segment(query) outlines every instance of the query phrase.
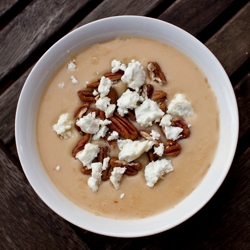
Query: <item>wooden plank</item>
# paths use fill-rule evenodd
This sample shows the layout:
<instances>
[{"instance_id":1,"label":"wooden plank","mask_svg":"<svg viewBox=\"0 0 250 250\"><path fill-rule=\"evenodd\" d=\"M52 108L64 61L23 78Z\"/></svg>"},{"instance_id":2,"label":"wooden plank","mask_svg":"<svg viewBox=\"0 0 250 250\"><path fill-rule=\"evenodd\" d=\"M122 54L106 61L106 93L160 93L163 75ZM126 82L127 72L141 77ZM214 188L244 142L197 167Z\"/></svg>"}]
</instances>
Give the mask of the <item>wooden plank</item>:
<instances>
[{"instance_id":1,"label":"wooden plank","mask_svg":"<svg viewBox=\"0 0 250 250\"><path fill-rule=\"evenodd\" d=\"M249 148L237 158L234 161L228 175L222 185L212 199L196 214L188 220L180 225L170 230L155 236L150 236L150 243L145 246L142 250L148 250L173 249L198 250L200 249L207 250L233 249L250 250L250 242L249 238L250 232L250 222L249 218L250 202L249 196L250 190L249 180L250 172L250 148Z\"/></svg>"},{"instance_id":2,"label":"wooden plank","mask_svg":"<svg viewBox=\"0 0 250 250\"><path fill-rule=\"evenodd\" d=\"M53 1L47 0L35 0L30 4L0 32L0 81L8 74L10 74L15 68L21 64L41 45L61 28L75 15L77 11L81 10L90 0L84 0L80 1L76 0Z\"/></svg>"},{"instance_id":3,"label":"wooden plank","mask_svg":"<svg viewBox=\"0 0 250 250\"><path fill-rule=\"evenodd\" d=\"M240 125L239 130L239 138L241 138L246 134L250 132L250 72L234 87L235 93L237 100L239 112L239 121Z\"/></svg>"},{"instance_id":4,"label":"wooden plank","mask_svg":"<svg viewBox=\"0 0 250 250\"><path fill-rule=\"evenodd\" d=\"M173 4L158 17L160 19L171 23L179 27L196 36L200 32L207 26L227 8L235 0L209 0L205 1L193 0L178 0Z\"/></svg>"},{"instance_id":5,"label":"wooden plank","mask_svg":"<svg viewBox=\"0 0 250 250\"><path fill-rule=\"evenodd\" d=\"M212 51L219 60L224 67L228 75L232 75L250 56L250 24L249 26L250 20L250 1L245 7L240 10L237 14L212 37L206 42L206 46Z\"/></svg>"},{"instance_id":6,"label":"wooden plank","mask_svg":"<svg viewBox=\"0 0 250 250\"><path fill-rule=\"evenodd\" d=\"M19 1L21 0L1 0L0 3L0 19L2 15L3 15L8 11Z\"/></svg>"},{"instance_id":7,"label":"wooden plank","mask_svg":"<svg viewBox=\"0 0 250 250\"><path fill-rule=\"evenodd\" d=\"M92 21L103 18L108 17L119 15L146 15L150 12L162 2L162 0L141 0L133 1L135 0L119 1L119 2L111 0L107 0L103 2L81 21L76 27L76 28L81 26Z\"/></svg>"},{"instance_id":8,"label":"wooden plank","mask_svg":"<svg viewBox=\"0 0 250 250\"><path fill-rule=\"evenodd\" d=\"M51 210L43 203L30 186L22 173L18 169L16 165L10 160L8 155L0 149L0 167L1 171L0 180L0 198L1 202L0 211L0 249L66 249L81 249L85 250L89 249L85 243L78 237L66 221L65 221Z\"/></svg>"}]
</instances>

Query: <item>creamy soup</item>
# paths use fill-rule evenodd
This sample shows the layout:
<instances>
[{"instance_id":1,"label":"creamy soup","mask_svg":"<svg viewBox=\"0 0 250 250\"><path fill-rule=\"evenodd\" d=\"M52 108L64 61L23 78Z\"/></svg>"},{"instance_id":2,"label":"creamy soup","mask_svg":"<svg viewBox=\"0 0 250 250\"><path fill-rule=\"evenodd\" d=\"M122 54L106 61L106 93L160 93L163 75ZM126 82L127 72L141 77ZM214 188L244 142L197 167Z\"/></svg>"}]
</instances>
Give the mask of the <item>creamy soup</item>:
<instances>
[{"instance_id":1,"label":"creamy soup","mask_svg":"<svg viewBox=\"0 0 250 250\"><path fill-rule=\"evenodd\" d=\"M81 207L97 215L121 219L134 219L148 217L172 208L191 193L198 185L208 170L213 160L218 143L219 133L219 112L216 98L207 81L205 76L193 61L181 52L169 45L151 39L132 37L134 38L119 38L89 47L73 57L63 64L48 84L41 99L37 120L37 142L43 164L49 176L60 191L68 198ZM109 180L101 182L97 192L92 192L87 183L89 176L81 173L82 163L72 157L72 150L82 137L77 130L73 128L73 137L61 140L51 127L56 123L60 114L67 113L73 118L76 108L82 104L77 95L78 90L86 89L86 83L96 81L104 74L111 70L111 61L115 59L127 64L133 59L140 62L145 68L149 61L154 61L159 64L167 79L167 83L163 87L156 83L154 85L155 89L162 89L167 92L167 105L177 93L184 93L190 101L195 112L194 116L185 118L186 123L191 124L191 137L179 141L183 151L176 157L165 157L171 159L174 170L158 181L154 187L147 187L144 176L144 168L134 176L123 176L119 189L117 191ZM76 69L72 71L68 70L67 65L74 58L76 63ZM120 96L125 87L117 87ZM77 80L77 84L72 83L72 75Z\"/></svg>"}]
</instances>

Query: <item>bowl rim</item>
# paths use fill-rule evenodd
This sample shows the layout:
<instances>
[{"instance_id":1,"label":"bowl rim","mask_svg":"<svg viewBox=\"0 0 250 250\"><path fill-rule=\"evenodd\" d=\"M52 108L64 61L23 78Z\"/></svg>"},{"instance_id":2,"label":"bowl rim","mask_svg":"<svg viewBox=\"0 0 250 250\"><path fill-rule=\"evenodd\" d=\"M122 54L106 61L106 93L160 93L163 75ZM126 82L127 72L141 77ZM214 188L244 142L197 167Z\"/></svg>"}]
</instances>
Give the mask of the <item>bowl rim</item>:
<instances>
[{"instance_id":1,"label":"bowl rim","mask_svg":"<svg viewBox=\"0 0 250 250\"><path fill-rule=\"evenodd\" d=\"M95 233L109 236L122 237L138 237L156 234L157 233L168 230L180 224L188 219L200 210L212 197L221 185L229 170L233 160L238 140L239 124L239 119L236 98L230 81L225 71L217 59L208 48L193 36L180 28L167 22L152 18L142 16L127 15L123 16L117 16L100 19L82 26L72 31L63 37L47 50L32 69L23 87L19 98L16 112L15 129L16 144L19 157L23 170L28 180L32 187L41 199L56 213L66 220L79 227ZM88 225L87 227L80 221L68 217L67 214L51 204L51 200L47 199L47 196L41 190L38 183L34 179L34 174L26 167L27 161L26 150L24 146L26 142L21 134L20 127L24 125L26 133L32 126L25 127L25 123L22 117L24 111L23 109L23 105L27 104L27 94L28 88L31 84L32 79L39 69L41 64L58 45L70 37L89 28L94 28L99 25L105 25L111 22L125 22L129 20L132 22L138 22L153 23L156 25L164 25L175 32L179 32L193 41L205 51L212 58L214 63L220 68L220 72L227 83L227 90L231 99L233 108L232 113L234 132L232 135L232 145L230 145L230 152L225 165L219 179L217 180L216 185L211 188L205 199L202 199L196 206L191 208L187 213L182 214L179 220L172 222L168 226L161 224L158 228L150 229L145 228L138 231L138 225L134 226L136 221L145 221L141 223L144 227L153 221L152 218L155 219L161 217L163 213L143 219L123 221L125 220L117 220L96 216L99 221L103 223L110 223L111 220L114 226L100 228L100 224L95 222L92 226ZM125 228L123 232L117 230L122 223ZM77 213L82 210L74 206L74 212ZM87 212L83 215L94 216L94 215ZM197 186L193 193L195 193L202 183ZM56 192L56 195L63 199L58 192ZM73 211L67 210L68 213ZM29 137L27 141L31 140ZM39 178L39 184L41 181Z\"/></svg>"}]
</instances>

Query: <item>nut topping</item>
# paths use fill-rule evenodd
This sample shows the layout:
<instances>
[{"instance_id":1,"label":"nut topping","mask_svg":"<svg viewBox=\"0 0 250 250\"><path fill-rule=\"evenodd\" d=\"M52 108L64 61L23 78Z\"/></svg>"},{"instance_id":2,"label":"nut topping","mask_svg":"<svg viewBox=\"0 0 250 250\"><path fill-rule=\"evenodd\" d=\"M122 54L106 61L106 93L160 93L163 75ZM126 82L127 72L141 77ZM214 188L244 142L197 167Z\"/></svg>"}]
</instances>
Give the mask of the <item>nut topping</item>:
<instances>
[{"instance_id":1,"label":"nut topping","mask_svg":"<svg viewBox=\"0 0 250 250\"><path fill-rule=\"evenodd\" d=\"M92 171L92 169L87 169L86 167L82 167L81 170L82 173L86 175L91 175Z\"/></svg>"},{"instance_id":2,"label":"nut topping","mask_svg":"<svg viewBox=\"0 0 250 250\"><path fill-rule=\"evenodd\" d=\"M142 95L145 99L145 97L150 98L151 98L152 95L154 91L154 89L153 85L149 84L144 84L142 88Z\"/></svg>"},{"instance_id":3,"label":"nut topping","mask_svg":"<svg viewBox=\"0 0 250 250\"><path fill-rule=\"evenodd\" d=\"M140 135L144 137L146 139L150 141L151 141L155 142L155 146L159 146L160 142L161 143L163 142L159 139L156 140L152 138L154 137L151 136L151 131L147 130L140 130Z\"/></svg>"},{"instance_id":4,"label":"nut topping","mask_svg":"<svg viewBox=\"0 0 250 250\"><path fill-rule=\"evenodd\" d=\"M167 81L165 76L160 67L158 63L154 62L149 62L147 66L148 71L148 75L150 79L155 81L159 83L161 85L165 84Z\"/></svg>"},{"instance_id":5,"label":"nut topping","mask_svg":"<svg viewBox=\"0 0 250 250\"><path fill-rule=\"evenodd\" d=\"M77 153L83 150L85 146L89 141L91 137L91 135L89 134L85 134L82 139L78 142L76 146L73 150L72 152L72 156L74 157L78 154Z\"/></svg>"},{"instance_id":6,"label":"nut topping","mask_svg":"<svg viewBox=\"0 0 250 250\"><path fill-rule=\"evenodd\" d=\"M183 129L182 133L180 135L179 139L184 139L189 137L190 135L190 130L188 126L184 120L176 120L172 122L172 126L177 127L179 127Z\"/></svg>"},{"instance_id":7,"label":"nut topping","mask_svg":"<svg viewBox=\"0 0 250 250\"><path fill-rule=\"evenodd\" d=\"M150 149L147 153L148 157L150 162L155 161L159 159L159 156L156 154L154 154L154 150L152 149Z\"/></svg>"},{"instance_id":8,"label":"nut topping","mask_svg":"<svg viewBox=\"0 0 250 250\"><path fill-rule=\"evenodd\" d=\"M116 131L121 137L125 139L129 139L133 140L137 139L138 135L137 129L134 126L131 122L124 117L121 116L116 112L115 111L113 117L110 117L109 119L112 123L108 125L109 129L112 131Z\"/></svg>"},{"instance_id":9,"label":"nut topping","mask_svg":"<svg viewBox=\"0 0 250 250\"><path fill-rule=\"evenodd\" d=\"M160 102L158 105L161 110L165 113L166 113L167 107L165 102L163 101L164 102Z\"/></svg>"},{"instance_id":10,"label":"nut topping","mask_svg":"<svg viewBox=\"0 0 250 250\"><path fill-rule=\"evenodd\" d=\"M167 143L166 149L165 147L163 154L164 152L164 155L171 156L175 156L179 155L181 151L181 147L178 143L178 142L170 140L168 140Z\"/></svg>"},{"instance_id":11,"label":"nut topping","mask_svg":"<svg viewBox=\"0 0 250 250\"><path fill-rule=\"evenodd\" d=\"M109 92L107 96L108 97L111 99L110 102L110 104L117 104L118 96L117 92L116 92L115 88L111 87Z\"/></svg>"},{"instance_id":12,"label":"nut topping","mask_svg":"<svg viewBox=\"0 0 250 250\"><path fill-rule=\"evenodd\" d=\"M74 117L75 119L79 119L83 117L85 115L88 110L90 106L90 105L89 103L85 103L81 105L75 112Z\"/></svg>"},{"instance_id":13,"label":"nut topping","mask_svg":"<svg viewBox=\"0 0 250 250\"><path fill-rule=\"evenodd\" d=\"M153 94L151 98L152 100L157 102L161 102L165 101L167 97L167 93L161 90L156 90Z\"/></svg>"},{"instance_id":14,"label":"nut topping","mask_svg":"<svg viewBox=\"0 0 250 250\"><path fill-rule=\"evenodd\" d=\"M111 72L104 74L105 77L110 79L111 81L115 81L120 80L124 73L124 71L120 70L114 73Z\"/></svg>"},{"instance_id":15,"label":"nut topping","mask_svg":"<svg viewBox=\"0 0 250 250\"><path fill-rule=\"evenodd\" d=\"M79 90L77 94L78 94L78 97L82 100L80 101L91 103L95 103L96 99L95 101L95 97L91 91L81 90Z\"/></svg>"}]
</instances>

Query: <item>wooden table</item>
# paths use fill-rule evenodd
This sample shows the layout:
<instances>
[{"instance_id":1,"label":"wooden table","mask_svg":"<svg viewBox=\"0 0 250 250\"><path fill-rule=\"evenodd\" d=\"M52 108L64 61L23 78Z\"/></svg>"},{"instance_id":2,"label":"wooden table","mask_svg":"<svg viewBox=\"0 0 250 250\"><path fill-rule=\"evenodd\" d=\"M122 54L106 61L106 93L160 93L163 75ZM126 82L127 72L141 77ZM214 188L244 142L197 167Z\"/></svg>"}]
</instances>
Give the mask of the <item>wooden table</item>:
<instances>
[{"instance_id":1,"label":"wooden table","mask_svg":"<svg viewBox=\"0 0 250 250\"><path fill-rule=\"evenodd\" d=\"M106 0L102 1L74 0L0 0L0 166L1 170L0 179L0 249L135 249L241 249L250 249L250 152L250 55L250 2L246 0L173 0L166 1L158 0L128 0L124 1ZM238 103L240 119L239 139L237 149L232 166L223 184L214 196L198 213L182 224L172 229L153 236L129 239L108 237L89 232L73 225L61 218L43 203L30 186L22 170L16 150L14 128L15 114L18 98L22 87L30 71L38 59L53 43L73 29L89 22L105 17L124 14L141 15L157 18L172 23L191 33L207 46L221 62L230 78Z\"/></svg>"}]
</instances>

